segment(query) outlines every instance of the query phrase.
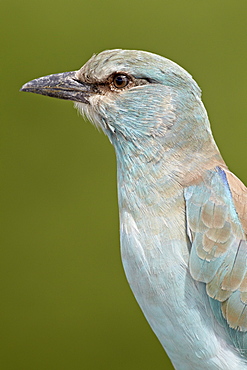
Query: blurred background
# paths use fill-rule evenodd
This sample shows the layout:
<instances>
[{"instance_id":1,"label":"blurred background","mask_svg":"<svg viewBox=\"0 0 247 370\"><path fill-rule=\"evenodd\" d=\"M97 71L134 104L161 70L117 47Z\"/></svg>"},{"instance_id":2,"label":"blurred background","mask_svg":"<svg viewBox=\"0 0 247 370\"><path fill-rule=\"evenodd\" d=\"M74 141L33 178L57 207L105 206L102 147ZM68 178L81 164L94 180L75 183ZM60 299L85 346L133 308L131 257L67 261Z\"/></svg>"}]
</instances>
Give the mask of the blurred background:
<instances>
[{"instance_id":1,"label":"blurred background","mask_svg":"<svg viewBox=\"0 0 247 370\"><path fill-rule=\"evenodd\" d=\"M203 99L209 114L215 138L230 169L247 184L246 157L246 127L247 45L246 0L169 1L161 0L154 1L130 0L120 1L86 0L33 0L11 1L1 0L0 24L1 30L1 126L1 253L0 368L4 370L77 370L84 369L101 370L172 369L170 362L144 318L126 282L120 259L115 157L113 149L106 137L78 115L73 108L73 103L31 94L19 93L19 88L27 81L48 74L78 69L95 53L112 48L142 49L163 55L178 63L190 72L203 90Z\"/></svg>"}]
</instances>

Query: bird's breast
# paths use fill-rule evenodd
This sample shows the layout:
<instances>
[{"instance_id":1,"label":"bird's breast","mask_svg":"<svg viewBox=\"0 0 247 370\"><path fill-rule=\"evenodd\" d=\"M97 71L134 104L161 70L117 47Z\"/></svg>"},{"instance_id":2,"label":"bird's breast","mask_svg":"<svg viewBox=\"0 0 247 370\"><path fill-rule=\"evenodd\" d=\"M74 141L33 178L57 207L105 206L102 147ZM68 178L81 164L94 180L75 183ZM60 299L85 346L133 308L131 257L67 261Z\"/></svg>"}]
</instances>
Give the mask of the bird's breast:
<instances>
[{"instance_id":1,"label":"bird's breast","mask_svg":"<svg viewBox=\"0 0 247 370\"><path fill-rule=\"evenodd\" d=\"M145 189L141 189L141 184L139 184L139 188L134 191L127 192L119 190L120 222L121 251L123 264L128 281L140 305L149 306L154 307L155 303L163 312L164 308L160 305L170 305L172 298L176 299L176 294L182 289L181 280L184 280L187 273L189 256L189 250L188 239L185 230L185 210L183 192L179 187L175 192L175 187L171 188L167 187L167 192L163 189L159 192L157 187L150 187L148 191L145 184ZM159 299L162 297L162 304Z\"/></svg>"}]
</instances>

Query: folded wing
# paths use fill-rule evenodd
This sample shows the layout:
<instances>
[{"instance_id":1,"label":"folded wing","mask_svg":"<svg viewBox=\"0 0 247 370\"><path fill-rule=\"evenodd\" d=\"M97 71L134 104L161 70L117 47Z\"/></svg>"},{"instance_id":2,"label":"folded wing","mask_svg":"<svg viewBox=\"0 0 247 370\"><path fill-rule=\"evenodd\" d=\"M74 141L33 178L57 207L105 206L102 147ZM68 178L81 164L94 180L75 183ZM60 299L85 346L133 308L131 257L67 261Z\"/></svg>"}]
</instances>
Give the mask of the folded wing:
<instances>
[{"instance_id":1,"label":"folded wing","mask_svg":"<svg viewBox=\"0 0 247 370\"><path fill-rule=\"evenodd\" d=\"M190 259L190 271L193 279L206 283L206 290L211 300L211 306L216 316L228 329L236 345L247 350L247 243L246 239L247 223L247 188L232 173L217 166L215 169L206 171L200 183L185 188L187 227L188 234L192 244Z\"/></svg>"}]
</instances>

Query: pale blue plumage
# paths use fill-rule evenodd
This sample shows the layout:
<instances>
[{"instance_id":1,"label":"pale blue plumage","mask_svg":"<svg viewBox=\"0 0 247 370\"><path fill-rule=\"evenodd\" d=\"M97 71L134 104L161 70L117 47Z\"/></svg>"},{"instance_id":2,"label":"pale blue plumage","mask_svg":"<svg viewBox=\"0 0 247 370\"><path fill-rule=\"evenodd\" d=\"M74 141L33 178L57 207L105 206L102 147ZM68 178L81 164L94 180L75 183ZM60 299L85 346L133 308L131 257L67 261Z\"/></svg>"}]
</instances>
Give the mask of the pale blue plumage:
<instances>
[{"instance_id":1,"label":"pale blue plumage","mask_svg":"<svg viewBox=\"0 0 247 370\"><path fill-rule=\"evenodd\" d=\"M126 275L132 290L147 320L167 352L176 369L219 369L238 370L247 369L246 357L247 343L247 280L246 269L247 247L246 241L247 225L247 191L243 184L228 170L213 139L206 111L201 101L201 92L196 83L186 71L167 59L147 52L123 50L109 50L93 56L79 71L49 76L32 81L23 86L22 90L76 101L76 107L107 134L116 151L118 171L118 191L120 218L121 254Z\"/></svg>"}]
</instances>

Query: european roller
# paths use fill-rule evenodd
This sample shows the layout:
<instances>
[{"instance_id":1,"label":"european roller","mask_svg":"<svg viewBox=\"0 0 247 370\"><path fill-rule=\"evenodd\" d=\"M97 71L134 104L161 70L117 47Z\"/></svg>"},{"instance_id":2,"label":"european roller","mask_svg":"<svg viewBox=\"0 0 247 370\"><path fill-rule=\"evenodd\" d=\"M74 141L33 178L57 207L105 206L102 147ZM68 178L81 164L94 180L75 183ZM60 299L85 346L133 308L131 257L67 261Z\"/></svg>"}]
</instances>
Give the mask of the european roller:
<instances>
[{"instance_id":1,"label":"european roller","mask_svg":"<svg viewBox=\"0 0 247 370\"><path fill-rule=\"evenodd\" d=\"M121 255L128 282L148 322L170 358L175 369L189 370L208 369L240 370L247 369L247 244L247 189L239 179L228 170L213 138L207 114L201 99L201 90L188 72L170 60L148 52L118 49L105 51L95 55L78 71L55 74L33 80L23 86L21 90L74 101L77 109L106 134L115 149L117 160L118 194L120 222Z\"/></svg>"}]
</instances>

